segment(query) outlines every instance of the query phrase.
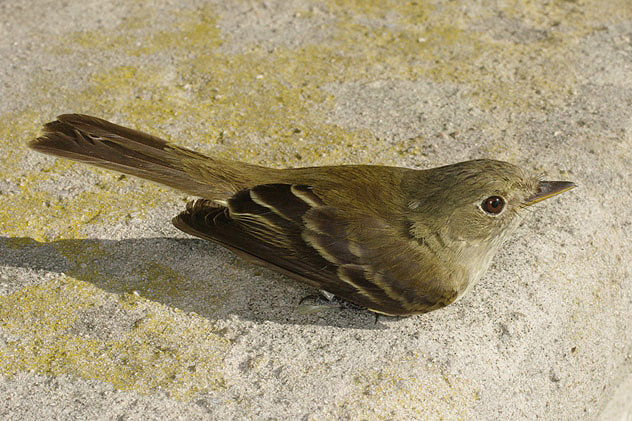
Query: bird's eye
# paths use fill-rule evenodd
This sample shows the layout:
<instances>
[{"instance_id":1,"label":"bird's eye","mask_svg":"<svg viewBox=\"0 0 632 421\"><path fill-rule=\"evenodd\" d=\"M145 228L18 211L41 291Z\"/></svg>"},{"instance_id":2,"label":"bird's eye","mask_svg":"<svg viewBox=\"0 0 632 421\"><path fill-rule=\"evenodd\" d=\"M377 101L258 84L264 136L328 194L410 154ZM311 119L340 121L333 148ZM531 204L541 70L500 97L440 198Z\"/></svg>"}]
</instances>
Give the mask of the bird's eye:
<instances>
[{"instance_id":1,"label":"bird's eye","mask_svg":"<svg viewBox=\"0 0 632 421\"><path fill-rule=\"evenodd\" d=\"M499 214L503 209L505 205L505 202L503 198L498 196L491 196L486 199L482 202L481 207L484 211L490 214Z\"/></svg>"}]
</instances>

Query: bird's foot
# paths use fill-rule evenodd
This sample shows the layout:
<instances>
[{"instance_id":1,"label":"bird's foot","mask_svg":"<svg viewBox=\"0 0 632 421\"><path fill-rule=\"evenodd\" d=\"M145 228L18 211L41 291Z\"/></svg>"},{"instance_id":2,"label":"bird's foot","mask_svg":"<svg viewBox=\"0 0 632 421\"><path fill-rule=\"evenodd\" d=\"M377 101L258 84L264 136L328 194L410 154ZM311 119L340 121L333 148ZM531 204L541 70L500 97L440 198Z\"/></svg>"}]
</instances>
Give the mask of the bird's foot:
<instances>
[{"instance_id":1,"label":"bird's foot","mask_svg":"<svg viewBox=\"0 0 632 421\"><path fill-rule=\"evenodd\" d=\"M311 294L301 299L297 308L297 311L302 314L314 314L322 311L334 309L343 309L364 310L364 307L359 306L340 298L329 292L324 290L319 290L319 294ZM308 300L312 301L314 303L304 303Z\"/></svg>"}]
</instances>

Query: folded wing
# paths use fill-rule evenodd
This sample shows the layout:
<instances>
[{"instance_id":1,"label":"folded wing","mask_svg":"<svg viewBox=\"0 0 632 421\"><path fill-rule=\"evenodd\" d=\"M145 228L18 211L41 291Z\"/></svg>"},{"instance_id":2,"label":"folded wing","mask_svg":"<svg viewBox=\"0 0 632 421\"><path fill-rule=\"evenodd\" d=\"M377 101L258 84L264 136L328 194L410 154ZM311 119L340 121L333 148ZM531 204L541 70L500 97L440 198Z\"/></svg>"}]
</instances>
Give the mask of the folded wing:
<instances>
[{"instance_id":1,"label":"folded wing","mask_svg":"<svg viewBox=\"0 0 632 421\"><path fill-rule=\"evenodd\" d=\"M186 210L174 219L175 226L190 234L219 243L252 262L281 272L292 278L326 291L376 312L392 315L403 315L426 312L447 305L456 298L456 291L445 288L445 284L433 279L427 279L428 268L422 268L414 254L423 252L422 245L399 234L396 229L377 216L366 215L360 220L350 221L339 209L329 206L308 185L284 184L264 184L240 191L228 199L225 206L219 206L214 202L202 199L189 203Z\"/></svg>"}]
</instances>

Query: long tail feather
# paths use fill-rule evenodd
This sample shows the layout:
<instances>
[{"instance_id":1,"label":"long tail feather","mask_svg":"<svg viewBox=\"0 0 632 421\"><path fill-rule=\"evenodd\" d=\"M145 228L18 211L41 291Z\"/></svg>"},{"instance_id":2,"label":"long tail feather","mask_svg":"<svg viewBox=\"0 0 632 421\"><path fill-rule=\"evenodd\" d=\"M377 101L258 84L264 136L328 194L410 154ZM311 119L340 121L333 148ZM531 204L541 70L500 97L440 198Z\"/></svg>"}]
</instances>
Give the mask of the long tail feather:
<instances>
[{"instance_id":1,"label":"long tail feather","mask_svg":"<svg viewBox=\"0 0 632 421\"><path fill-rule=\"evenodd\" d=\"M45 125L41 136L29 143L30 148L40 152L126 173L163 184L197 196L213 199L226 197L248 186L251 182L252 174L262 173L264 168L237 162L215 159L190 150L172 145L162 139L142 132L117 125L95 117L77 114L66 114L58 117L58 119Z\"/></svg>"}]
</instances>

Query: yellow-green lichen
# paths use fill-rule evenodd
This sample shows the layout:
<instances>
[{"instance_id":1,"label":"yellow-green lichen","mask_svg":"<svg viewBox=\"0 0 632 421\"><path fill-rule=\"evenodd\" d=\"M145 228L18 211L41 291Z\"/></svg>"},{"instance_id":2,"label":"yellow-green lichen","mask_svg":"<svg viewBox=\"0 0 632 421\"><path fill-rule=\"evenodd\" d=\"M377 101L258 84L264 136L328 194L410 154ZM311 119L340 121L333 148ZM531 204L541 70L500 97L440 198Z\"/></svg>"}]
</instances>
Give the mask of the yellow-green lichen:
<instances>
[{"instance_id":1,"label":"yellow-green lichen","mask_svg":"<svg viewBox=\"0 0 632 421\"><path fill-rule=\"evenodd\" d=\"M170 57L168 65L144 63L142 68L132 65L100 70L94 77L94 85L80 95L104 110L114 110L126 116L126 122L141 128L167 124L174 119L205 122L204 126L183 134L181 143L189 143L189 138L217 144L223 139L234 139L233 143L217 147L224 156L280 166L324 162L323 153L331 161L362 162L375 155L377 143L369 133L341 128L324 120L325 112L335 106L335 95L322 90L324 84L372 80L376 78L429 79L439 83L455 83L469 86L470 99L486 109L509 108L536 110L551 108L562 102L575 83L564 33L554 34L536 41L519 43L511 40L497 39L469 28L458 6L437 2L374 2L336 1L322 3L340 17L328 41L294 47L277 47L272 50L256 45L240 54L222 52L219 48L230 35L218 32L212 7L174 13L167 28L154 29L137 21L132 25L127 21L115 31L118 41L110 42L81 33L72 35L84 49L99 49L124 55L155 55L168 50ZM379 26L361 16L390 20L401 25ZM521 61L524 56L537 56L536 66L522 66ZM363 153L350 153L349 143L363 146ZM495 63L516 71L500 75ZM554 4L551 13L560 13L565 4ZM494 14L481 12L479 20L492 19ZM524 17L526 23L536 25L539 19ZM386 152L385 161L397 159L397 155ZM249 142L253 135L263 141Z\"/></svg>"},{"instance_id":2,"label":"yellow-green lichen","mask_svg":"<svg viewBox=\"0 0 632 421\"><path fill-rule=\"evenodd\" d=\"M42 182L47 182L61 172L67 171L70 164L66 161L57 160L53 165L38 172L31 173L16 181L19 193L0 195L0 228L5 234L17 236L28 236L38 240L50 240L66 237L81 237L87 226L97 223L111 224L129 217L130 213L142 215L144 209L166 202L166 190L149 184L133 194L120 194L118 188L122 182L117 175L99 170L90 170L98 173L100 179L99 188L94 190L72 192L69 196L56 195L51 191L44 191L39 188Z\"/></svg>"},{"instance_id":3,"label":"yellow-green lichen","mask_svg":"<svg viewBox=\"0 0 632 421\"><path fill-rule=\"evenodd\" d=\"M160 299L164 297L168 297L172 299L182 298L191 292L181 286L187 281L182 275L170 268L164 265L159 264L155 262L150 262L134 271L133 275L138 276L143 280L139 283L140 287L135 291L148 299Z\"/></svg>"},{"instance_id":4,"label":"yellow-green lichen","mask_svg":"<svg viewBox=\"0 0 632 421\"><path fill-rule=\"evenodd\" d=\"M20 371L34 371L50 375L66 374L86 379L93 379L111 383L115 388L146 393L161 389L180 399L189 399L197 393L223 388L222 360L230 342L213 333L213 328L207 320L192 316L185 316L180 312L154 304L133 327L117 340L98 340L69 333L70 328L82 311L108 299L107 295L89 284L70 278L59 278L37 285L24 288L17 292L0 298L0 326L11 339L0 351L0 373L10 376Z\"/></svg>"},{"instance_id":5,"label":"yellow-green lichen","mask_svg":"<svg viewBox=\"0 0 632 421\"><path fill-rule=\"evenodd\" d=\"M355 390L338 401L335 406L338 412L351 414L358 419L469 419L466 408L472 407L473 402L479 399L478 392L475 387L464 379L445 373L438 367L431 363L426 363L426 359L419 355L410 355L394 361L385 362L382 367L359 373L354 378ZM425 363L423 370L428 375L423 378L413 376L408 373L419 371L419 368L412 368Z\"/></svg>"},{"instance_id":6,"label":"yellow-green lichen","mask_svg":"<svg viewBox=\"0 0 632 421\"><path fill-rule=\"evenodd\" d=\"M330 0L325 3L338 14L345 14L351 11L355 15L359 15L363 17L384 19L387 15L396 15L396 20L402 23L407 23L418 24L424 22L428 17L430 12L436 7L432 2L425 0L412 1L390 0Z\"/></svg>"}]
</instances>

